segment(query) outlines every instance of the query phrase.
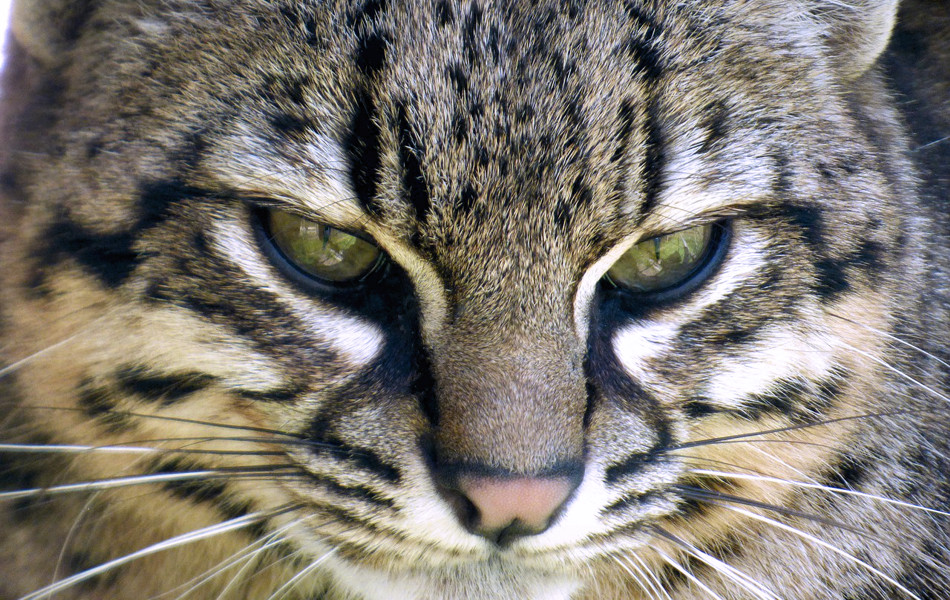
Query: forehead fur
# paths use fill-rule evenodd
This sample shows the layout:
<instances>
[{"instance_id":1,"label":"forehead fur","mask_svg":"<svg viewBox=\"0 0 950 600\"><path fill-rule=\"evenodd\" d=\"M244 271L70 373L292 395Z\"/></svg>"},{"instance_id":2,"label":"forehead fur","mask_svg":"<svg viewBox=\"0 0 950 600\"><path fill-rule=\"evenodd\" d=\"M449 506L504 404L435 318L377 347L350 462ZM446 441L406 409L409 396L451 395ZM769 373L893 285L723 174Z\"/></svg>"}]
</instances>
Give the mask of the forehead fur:
<instances>
[{"instance_id":1,"label":"forehead fur","mask_svg":"<svg viewBox=\"0 0 950 600\"><path fill-rule=\"evenodd\" d=\"M181 179L210 189L231 187L272 197L299 198L316 189L330 190L326 202L354 203L366 218L421 252L438 270L450 293L472 299L502 296L510 281L526 281L517 294L540 290L532 301L563 312L583 271L618 241L635 232L672 187L671 174L688 174L679 188L715 199L761 194L773 184L777 168L749 169L750 160L790 129L821 131L833 114L815 99L835 74L826 47L836 16L805 3L735 2L465 2L279 2L207 0L203 2L90 2L71 14L79 32L62 69L69 109L59 123L67 151L60 169L72 175L50 193L68 204L73 197L97 197L74 209L106 226L131 217L128 201L145 180ZM682 225L718 208L712 205L680 207ZM496 306L500 310L526 301L512 297Z\"/></svg>"}]
</instances>

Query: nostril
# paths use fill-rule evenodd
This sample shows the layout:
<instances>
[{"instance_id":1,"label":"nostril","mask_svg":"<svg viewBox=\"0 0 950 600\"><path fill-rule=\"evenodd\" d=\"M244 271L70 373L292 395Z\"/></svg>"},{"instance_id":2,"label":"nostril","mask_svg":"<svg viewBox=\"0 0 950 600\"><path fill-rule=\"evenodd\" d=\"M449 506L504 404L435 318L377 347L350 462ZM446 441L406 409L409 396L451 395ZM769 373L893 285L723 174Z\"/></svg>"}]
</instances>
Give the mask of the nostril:
<instances>
[{"instance_id":1,"label":"nostril","mask_svg":"<svg viewBox=\"0 0 950 600\"><path fill-rule=\"evenodd\" d=\"M445 487L442 491L443 498L450 506L461 524L468 530L474 532L478 529L480 514L477 506L462 493L456 489Z\"/></svg>"},{"instance_id":2,"label":"nostril","mask_svg":"<svg viewBox=\"0 0 950 600\"><path fill-rule=\"evenodd\" d=\"M460 521L467 529L500 545L505 545L519 538L540 533L546 529L559 509L563 506L575 488L577 483L574 479L566 477L499 477L475 475L463 475L458 477L454 486L446 491L445 498L453 508Z\"/></svg>"}]
</instances>

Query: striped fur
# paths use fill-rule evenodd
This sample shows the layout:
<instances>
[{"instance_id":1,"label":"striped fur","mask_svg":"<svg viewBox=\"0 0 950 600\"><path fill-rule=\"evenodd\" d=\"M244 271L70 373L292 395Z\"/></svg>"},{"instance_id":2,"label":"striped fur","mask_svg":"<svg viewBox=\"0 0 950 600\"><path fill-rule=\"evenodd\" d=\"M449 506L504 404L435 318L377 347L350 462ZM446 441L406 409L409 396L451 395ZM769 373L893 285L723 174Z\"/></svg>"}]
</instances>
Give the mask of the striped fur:
<instances>
[{"instance_id":1,"label":"striped fur","mask_svg":"<svg viewBox=\"0 0 950 600\"><path fill-rule=\"evenodd\" d=\"M0 131L0 573L0 600L65 599L546 600L942 599L950 596L949 315L946 206L950 158L950 11L938 0L915 0L901 8L886 0L540 1L16 0ZM319 287L291 275L266 252L259 214L274 207L374 239L388 256L386 267L357 287ZM496 543L471 533L444 482L470 474L564 477L578 485L544 531ZM721 229L722 262L684 296L648 303L607 284L604 274L635 243L702 223Z\"/></svg>"}]
</instances>

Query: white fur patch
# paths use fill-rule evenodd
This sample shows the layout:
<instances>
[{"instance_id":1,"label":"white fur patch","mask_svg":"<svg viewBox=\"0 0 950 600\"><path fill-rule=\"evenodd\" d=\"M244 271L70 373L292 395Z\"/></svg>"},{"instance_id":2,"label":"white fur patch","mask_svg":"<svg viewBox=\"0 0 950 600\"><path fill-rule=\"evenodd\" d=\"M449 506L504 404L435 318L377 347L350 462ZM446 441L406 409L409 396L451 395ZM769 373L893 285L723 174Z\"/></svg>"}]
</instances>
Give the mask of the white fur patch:
<instances>
[{"instance_id":1,"label":"white fur patch","mask_svg":"<svg viewBox=\"0 0 950 600\"><path fill-rule=\"evenodd\" d=\"M649 365L650 361L656 359L669 350L670 344L679 331L679 326L671 322L653 321L644 321L630 324L621 328L614 336L612 342L614 352L626 372L638 381L645 382L650 381L653 370Z\"/></svg>"},{"instance_id":2,"label":"white fur patch","mask_svg":"<svg viewBox=\"0 0 950 600\"><path fill-rule=\"evenodd\" d=\"M341 176L346 170L344 161L334 141L310 131L308 142L293 147L294 157L282 156L273 144L261 137L253 125L237 121L229 133L229 144L216 146L206 160L206 166L214 171L217 179L227 185L233 191L245 197L266 197L278 201L283 200L290 206L313 213L311 217L337 227L356 228L366 218L352 190Z\"/></svg>"},{"instance_id":3,"label":"white fur patch","mask_svg":"<svg viewBox=\"0 0 950 600\"><path fill-rule=\"evenodd\" d=\"M579 586L578 582L559 576L522 571L513 565L504 565L503 560L472 564L431 575L420 573L407 574L387 573L356 566L332 556L329 561L337 584L356 597L366 600L417 600L421 598L430 598L442 600L471 600L482 599L503 600L568 600Z\"/></svg>"},{"instance_id":4,"label":"white fur patch","mask_svg":"<svg viewBox=\"0 0 950 600\"><path fill-rule=\"evenodd\" d=\"M785 327L776 328L770 331L750 349L742 360L731 361L728 369L719 372L710 378L707 389L707 399L722 408L739 408L738 400L749 395L766 392L776 381L796 376L802 376L812 380L828 372L833 364L833 353L826 337L816 333L802 334Z\"/></svg>"}]
</instances>

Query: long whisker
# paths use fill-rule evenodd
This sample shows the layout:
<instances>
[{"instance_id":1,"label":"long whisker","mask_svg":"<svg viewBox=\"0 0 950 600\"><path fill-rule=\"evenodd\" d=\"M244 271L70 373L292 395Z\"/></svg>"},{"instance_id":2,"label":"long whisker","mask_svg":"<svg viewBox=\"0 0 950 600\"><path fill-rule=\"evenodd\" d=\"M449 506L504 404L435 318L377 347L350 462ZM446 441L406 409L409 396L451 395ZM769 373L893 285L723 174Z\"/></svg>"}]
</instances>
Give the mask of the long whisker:
<instances>
[{"instance_id":1,"label":"long whisker","mask_svg":"<svg viewBox=\"0 0 950 600\"><path fill-rule=\"evenodd\" d=\"M86 334L103 320L107 317L101 316L85 324L77 332L23 358L13 362L0 369L0 379L14 372L28 363L57 349L65 345Z\"/></svg>"},{"instance_id":2,"label":"long whisker","mask_svg":"<svg viewBox=\"0 0 950 600\"><path fill-rule=\"evenodd\" d=\"M14 444L0 443L0 453L18 453L41 454L53 453L60 454L90 454L94 453L105 454L145 454L164 453L162 449L150 447L120 446L86 446L82 445Z\"/></svg>"},{"instance_id":3,"label":"long whisker","mask_svg":"<svg viewBox=\"0 0 950 600\"><path fill-rule=\"evenodd\" d=\"M656 589L658 589L667 600L673 600L666 591L662 583L652 570L640 557L635 554L632 554L627 558L635 560L641 567L640 571L644 573L647 580L649 583L651 581L656 584Z\"/></svg>"},{"instance_id":4,"label":"long whisker","mask_svg":"<svg viewBox=\"0 0 950 600\"><path fill-rule=\"evenodd\" d=\"M81 524L89 512L95 501L102 492L97 492L89 497L77 514L61 545L60 552L57 558L57 561L53 571L53 576L52 585L59 579L59 573L66 556L67 550Z\"/></svg>"},{"instance_id":5,"label":"long whisker","mask_svg":"<svg viewBox=\"0 0 950 600\"><path fill-rule=\"evenodd\" d=\"M950 368L950 363L946 362L935 355L911 343L902 338L891 333L871 326L849 318L832 311L826 313L846 322L863 328L901 344L927 357L932 359L943 366Z\"/></svg>"},{"instance_id":6,"label":"long whisker","mask_svg":"<svg viewBox=\"0 0 950 600\"><path fill-rule=\"evenodd\" d=\"M652 548L665 562L684 576L690 581L711 596L716 600L725 600L701 581L692 573L677 561L658 548Z\"/></svg>"},{"instance_id":7,"label":"long whisker","mask_svg":"<svg viewBox=\"0 0 950 600\"><path fill-rule=\"evenodd\" d=\"M652 529L656 535L663 537L679 546L692 556L712 567L715 571L736 583L762 600L780 600L782 599L746 574L705 552L681 538L670 533L658 526L653 526Z\"/></svg>"},{"instance_id":8,"label":"long whisker","mask_svg":"<svg viewBox=\"0 0 950 600\"><path fill-rule=\"evenodd\" d=\"M237 564L244 563L239 572L234 575L218 595L218 599L223 598L229 589L239 581L245 571L254 564L254 560L269 549L283 542L282 534L294 526L314 516L311 515L296 519L270 533L264 537L253 542L216 565L202 574L172 589L151 597L149 600L155 600L177 592L181 592L175 600L182 600L201 586ZM187 587L184 591L180 590Z\"/></svg>"},{"instance_id":9,"label":"long whisker","mask_svg":"<svg viewBox=\"0 0 950 600\"><path fill-rule=\"evenodd\" d=\"M611 559L619 565L622 569L628 573L633 580L641 589L645 594L649 594L654 599L658 597L654 589L652 592L648 587L643 578L632 570L633 564L621 559L621 557L615 555L611 555ZM652 589L652 585L648 586Z\"/></svg>"},{"instance_id":10,"label":"long whisker","mask_svg":"<svg viewBox=\"0 0 950 600\"><path fill-rule=\"evenodd\" d=\"M788 516L793 516L855 533L867 538L886 544L884 540L865 531L841 522L805 512L751 499L715 491L706 490L689 486L678 485L673 488L680 490L685 496L711 504L726 507L725 503L740 504L774 512Z\"/></svg>"},{"instance_id":11,"label":"long whisker","mask_svg":"<svg viewBox=\"0 0 950 600\"><path fill-rule=\"evenodd\" d=\"M781 484L804 488L820 490L837 494L850 495L902 507L950 517L950 512L943 511L916 504L890 498L849 489L823 485L762 475L725 472L705 469L690 469L690 472L702 475L736 479L742 479Z\"/></svg>"},{"instance_id":12,"label":"long whisker","mask_svg":"<svg viewBox=\"0 0 950 600\"><path fill-rule=\"evenodd\" d=\"M222 479L263 477L265 473L268 479L277 476L302 476L298 467L288 465L264 466L255 466L215 469L177 473L164 473L98 480L31 489L0 492L0 500L10 500L40 496L63 494L78 492L103 490L144 484L201 479Z\"/></svg>"},{"instance_id":13,"label":"long whisker","mask_svg":"<svg viewBox=\"0 0 950 600\"><path fill-rule=\"evenodd\" d=\"M804 478L809 478L809 476L803 471L790 464L775 454L767 452L761 448L755 445L750 445L749 449L761 455L767 460L774 462ZM829 445L819 444L815 444L816 447L829 448Z\"/></svg>"},{"instance_id":14,"label":"long whisker","mask_svg":"<svg viewBox=\"0 0 950 600\"><path fill-rule=\"evenodd\" d=\"M261 570L258 560L267 551L283 542L279 536L274 536L267 543L251 552L245 554L239 559L218 570L207 577L208 579L212 578L231 566L240 562L245 562L238 572L233 575L225 587L220 591L214 600L222 600L226 597L228 592L235 586L246 581L247 573L250 569L255 568L254 573L259 573ZM272 566L277 562L273 562L264 568ZM189 593L198 587L196 587L186 593ZM177 600L184 597L182 594ZM279 560L285 560L285 557Z\"/></svg>"},{"instance_id":15,"label":"long whisker","mask_svg":"<svg viewBox=\"0 0 950 600\"><path fill-rule=\"evenodd\" d=\"M257 433L262 433L291 438L295 440L300 440L298 436L287 432L273 429L251 426L245 426L179 417L138 413L129 411L110 410L109 414L136 418L157 420L169 422L199 425L241 431L251 431ZM0 403L0 406L6 404L18 409L27 410L44 410L85 413L84 409L76 407L66 407L26 405L22 406L16 403ZM274 439L273 443L285 443Z\"/></svg>"},{"instance_id":16,"label":"long whisker","mask_svg":"<svg viewBox=\"0 0 950 600\"><path fill-rule=\"evenodd\" d=\"M267 600L275 600L283 597L305 577L316 570L321 564L336 552L335 549L327 552L322 556L314 560L306 567L302 569L293 577L269 596Z\"/></svg>"},{"instance_id":17,"label":"long whisker","mask_svg":"<svg viewBox=\"0 0 950 600\"><path fill-rule=\"evenodd\" d=\"M918 152L935 146L945 142L950 141L950 136L945 136L947 137L940 138L912 149L911 152Z\"/></svg>"},{"instance_id":18,"label":"long whisker","mask_svg":"<svg viewBox=\"0 0 950 600\"><path fill-rule=\"evenodd\" d=\"M276 516L300 509L300 505L287 505L268 511L262 511L249 514L173 537L89 569L23 596L18 600L37 600L69 588L79 583L133 561L164 551L221 535L228 532L242 529Z\"/></svg>"},{"instance_id":19,"label":"long whisker","mask_svg":"<svg viewBox=\"0 0 950 600\"><path fill-rule=\"evenodd\" d=\"M721 505L727 509L791 533L827 549L860 566L877 575L903 592L910 598L917 600L922 600L915 594L896 580L877 568L845 551L817 537L768 517L734 506Z\"/></svg>"},{"instance_id":20,"label":"long whisker","mask_svg":"<svg viewBox=\"0 0 950 600\"><path fill-rule=\"evenodd\" d=\"M803 430L830 425L843 422L866 419L913 414L917 414L924 411L901 409L899 410L865 413L828 419L812 423L804 423L746 433L710 438L674 445L664 448L661 452L668 453L680 450L716 444L740 441L745 441L769 434L784 433ZM770 440L775 442L788 443L797 442L794 440ZM807 444L814 444L810 442L803 442Z\"/></svg>"},{"instance_id":21,"label":"long whisker","mask_svg":"<svg viewBox=\"0 0 950 600\"><path fill-rule=\"evenodd\" d=\"M126 443L131 444L180 442L191 442L188 446L194 446L202 443L223 442L276 443L266 438L256 438L224 436L217 437L195 437L156 438L117 443L112 445L98 446L67 444L60 445L50 444L16 444L0 443L0 453L58 454L182 454L236 456L285 456L286 452L278 450L219 450L188 447L169 448L149 446L122 445ZM344 451L330 445L304 440L290 442L284 441L275 442L280 445L295 445L314 446L333 450Z\"/></svg>"},{"instance_id":22,"label":"long whisker","mask_svg":"<svg viewBox=\"0 0 950 600\"><path fill-rule=\"evenodd\" d=\"M930 393L933 397L944 401L950 403L950 398L915 378L895 367L886 361L870 353L839 340L839 343L846 348L856 353L869 359L902 378L914 384L918 387Z\"/></svg>"}]
</instances>

